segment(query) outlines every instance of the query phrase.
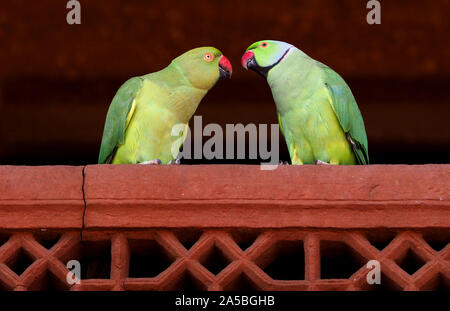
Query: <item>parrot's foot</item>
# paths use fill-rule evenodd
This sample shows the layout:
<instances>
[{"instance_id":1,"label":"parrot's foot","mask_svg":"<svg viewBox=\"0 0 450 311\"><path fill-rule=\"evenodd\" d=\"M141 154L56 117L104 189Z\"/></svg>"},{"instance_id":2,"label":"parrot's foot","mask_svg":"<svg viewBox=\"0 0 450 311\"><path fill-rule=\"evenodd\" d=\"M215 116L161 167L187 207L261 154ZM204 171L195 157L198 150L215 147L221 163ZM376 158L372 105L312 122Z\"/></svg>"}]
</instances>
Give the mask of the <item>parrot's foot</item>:
<instances>
[{"instance_id":1,"label":"parrot's foot","mask_svg":"<svg viewBox=\"0 0 450 311\"><path fill-rule=\"evenodd\" d=\"M330 163L324 162L320 160L315 160L315 165L332 165Z\"/></svg>"},{"instance_id":2,"label":"parrot's foot","mask_svg":"<svg viewBox=\"0 0 450 311\"><path fill-rule=\"evenodd\" d=\"M149 165L161 165L162 163L160 159L157 159L149 161L141 162L138 164Z\"/></svg>"},{"instance_id":3,"label":"parrot's foot","mask_svg":"<svg viewBox=\"0 0 450 311\"><path fill-rule=\"evenodd\" d=\"M173 160L169 161L168 165L180 165L181 163L180 159L175 159L177 160Z\"/></svg>"},{"instance_id":4,"label":"parrot's foot","mask_svg":"<svg viewBox=\"0 0 450 311\"><path fill-rule=\"evenodd\" d=\"M281 162L277 165L289 165L289 162L287 161L282 162L284 161L279 161Z\"/></svg>"}]
</instances>

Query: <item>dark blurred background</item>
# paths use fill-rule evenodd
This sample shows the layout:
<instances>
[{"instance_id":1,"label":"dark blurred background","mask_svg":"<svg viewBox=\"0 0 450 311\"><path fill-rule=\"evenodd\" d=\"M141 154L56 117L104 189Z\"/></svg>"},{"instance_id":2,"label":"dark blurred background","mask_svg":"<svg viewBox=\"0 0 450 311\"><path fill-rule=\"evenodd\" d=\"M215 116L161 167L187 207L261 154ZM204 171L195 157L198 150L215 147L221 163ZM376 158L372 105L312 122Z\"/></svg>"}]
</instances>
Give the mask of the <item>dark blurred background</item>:
<instances>
[{"instance_id":1,"label":"dark blurred background","mask_svg":"<svg viewBox=\"0 0 450 311\"><path fill-rule=\"evenodd\" d=\"M260 1L174 1L112 0L106 1L80 0L82 9L81 25L67 25L66 20L66 1L42 0L38 1L2 0L0 6L0 164L84 164L96 162L107 109L117 89L129 77L156 71L164 67L174 58L188 49L206 45L217 46L234 64L233 80L218 83L202 102L196 114L203 116L203 123L277 123L276 111L268 85L253 72L247 72L240 67L240 56L252 42L263 39L276 39L292 43L314 58L328 65L342 75L352 89L365 120L372 163L450 163L450 65L449 22L450 0L381 1L381 25L367 25L366 0ZM288 160L285 144L281 139L282 159ZM256 161L235 160L226 163L251 163ZM204 160L194 160L187 163L209 163Z\"/></svg>"}]
</instances>

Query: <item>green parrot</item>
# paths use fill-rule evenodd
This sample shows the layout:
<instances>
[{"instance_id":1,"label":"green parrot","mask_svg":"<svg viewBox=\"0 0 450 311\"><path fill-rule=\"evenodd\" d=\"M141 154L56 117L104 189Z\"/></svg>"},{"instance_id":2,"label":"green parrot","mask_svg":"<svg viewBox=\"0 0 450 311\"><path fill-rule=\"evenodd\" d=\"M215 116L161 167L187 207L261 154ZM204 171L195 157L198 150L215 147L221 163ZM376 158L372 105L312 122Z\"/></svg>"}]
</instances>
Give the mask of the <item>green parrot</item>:
<instances>
[{"instance_id":1,"label":"green parrot","mask_svg":"<svg viewBox=\"0 0 450 311\"><path fill-rule=\"evenodd\" d=\"M325 65L313 59L291 44L279 41L266 40L253 43L246 51L242 57L241 61L243 68L253 70L266 79L271 89L277 110L278 120L288 148L292 164L343 164L348 165L369 163L368 144L363 120L359 109L350 89L343 79L334 71Z\"/></svg>"},{"instance_id":2,"label":"green parrot","mask_svg":"<svg viewBox=\"0 0 450 311\"><path fill-rule=\"evenodd\" d=\"M187 135L189 120L195 112L201 100L220 78L231 78L232 70L230 62L218 49L211 47L204 47L191 50L174 59L168 66L160 71L142 76L129 79L120 87L111 103L107 114L98 161L100 163L125 164L171 164L175 163L177 154L173 155L172 149L178 151ZM172 136L172 128L178 124L186 124L183 132L177 136Z\"/></svg>"}]
</instances>

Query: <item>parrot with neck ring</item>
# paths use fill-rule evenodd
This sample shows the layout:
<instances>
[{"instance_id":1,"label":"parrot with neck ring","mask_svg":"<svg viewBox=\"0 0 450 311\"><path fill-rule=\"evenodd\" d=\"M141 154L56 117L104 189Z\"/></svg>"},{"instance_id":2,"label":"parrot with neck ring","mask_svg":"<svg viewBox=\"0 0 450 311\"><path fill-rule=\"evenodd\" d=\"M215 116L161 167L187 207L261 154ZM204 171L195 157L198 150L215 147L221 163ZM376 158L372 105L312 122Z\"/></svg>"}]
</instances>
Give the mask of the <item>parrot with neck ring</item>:
<instances>
[{"instance_id":1,"label":"parrot with neck ring","mask_svg":"<svg viewBox=\"0 0 450 311\"><path fill-rule=\"evenodd\" d=\"M276 106L279 124L286 141L292 164L296 165L309 164L341 164L345 165L364 164L369 164L368 143L363 120L361 113L349 87L337 73L325 65L313 59L294 46L285 42L270 40L257 41L249 46L243 55L241 61L242 67L255 71L269 83Z\"/></svg>"}]
</instances>

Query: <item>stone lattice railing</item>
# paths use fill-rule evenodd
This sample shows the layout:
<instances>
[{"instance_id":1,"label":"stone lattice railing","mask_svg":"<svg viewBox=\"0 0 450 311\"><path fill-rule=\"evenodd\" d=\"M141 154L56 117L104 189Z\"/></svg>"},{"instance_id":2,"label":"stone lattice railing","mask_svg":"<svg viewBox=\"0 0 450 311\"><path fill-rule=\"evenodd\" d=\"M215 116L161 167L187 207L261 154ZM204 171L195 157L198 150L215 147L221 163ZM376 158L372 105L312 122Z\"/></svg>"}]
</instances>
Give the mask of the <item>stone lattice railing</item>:
<instances>
[{"instance_id":1,"label":"stone lattice railing","mask_svg":"<svg viewBox=\"0 0 450 311\"><path fill-rule=\"evenodd\" d=\"M0 290L164 290L187 289L212 290L432 290L450 289L450 165L400 166L283 166L273 171L261 171L258 166L127 166L104 166L78 167L0 167ZM366 262L377 259L381 265L381 285L369 285L366 281L367 269ZM66 262L77 259L81 265L81 284L66 283Z\"/></svg>"}]
</instances>

